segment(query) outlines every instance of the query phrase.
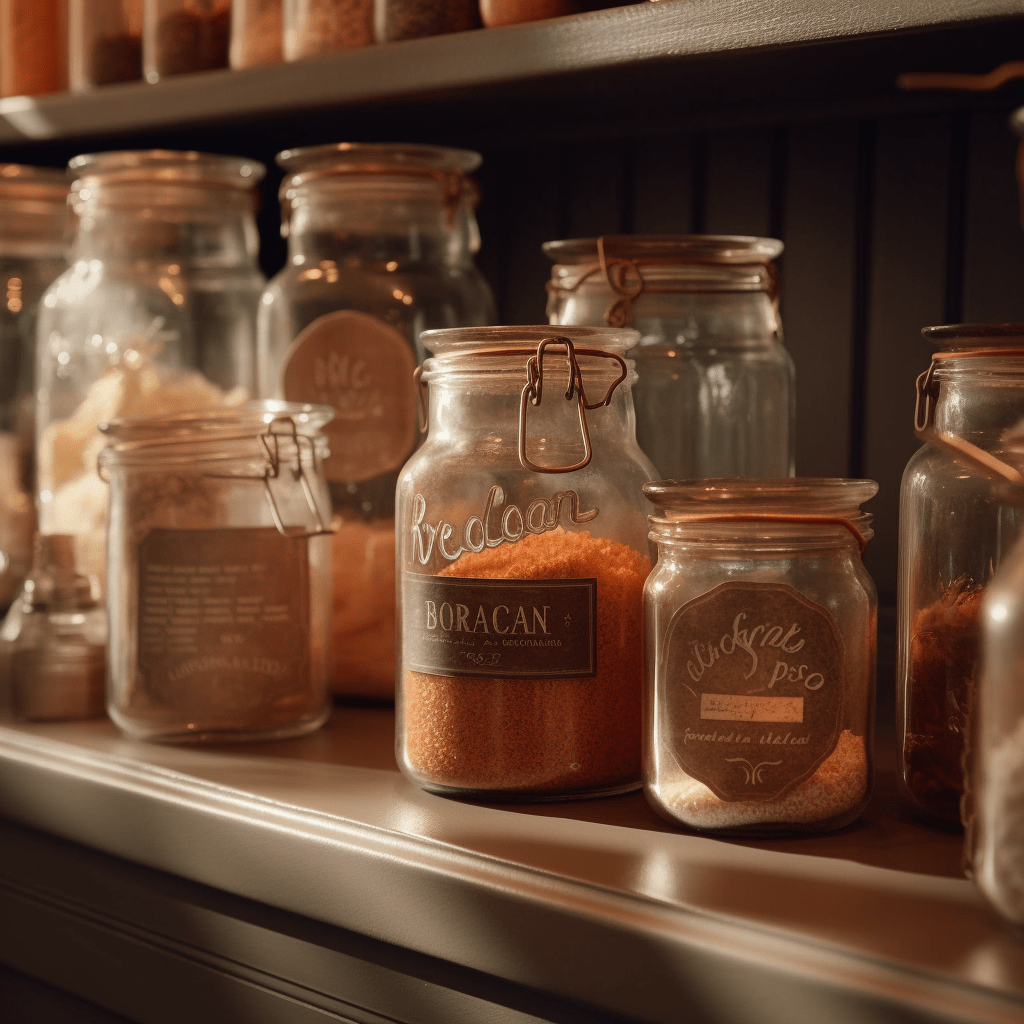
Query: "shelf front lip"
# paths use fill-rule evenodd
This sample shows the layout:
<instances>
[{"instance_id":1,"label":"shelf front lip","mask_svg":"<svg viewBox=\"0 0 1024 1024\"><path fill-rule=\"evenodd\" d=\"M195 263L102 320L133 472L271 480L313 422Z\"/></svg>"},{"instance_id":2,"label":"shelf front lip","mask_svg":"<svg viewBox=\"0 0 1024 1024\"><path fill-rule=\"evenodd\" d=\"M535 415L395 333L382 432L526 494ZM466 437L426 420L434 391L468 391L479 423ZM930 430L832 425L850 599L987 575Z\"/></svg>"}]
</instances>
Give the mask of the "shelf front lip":
<instances>
[{"instance_id":1,"label":"shelf front lip","mask_svg":"<svg viewBox=\"0 0 1024 1024\"><path fill-rule=\"evenodd\" d=\"M0 728L0 817L206 885L607 1010L654 1021L673 1021L681 998L698 995L705 1002L737 987L755 993L771 989L795 999L812 995L847 1006L899 1007L929 1019L1019 1023L1022 1001L967 983L903 969L890 963L694 911L534 869L430 839L271 800L141 762L100 754L67 743ZM523 950L558 950L562 956L515 956ZM589 949L593 958L575 955Z\"/></svg>"},{"instance_id":2,"label":"shelf front lip","mask_svg":"<svg viewBox=\"0 0 1024 1024\"><path fill-rule=\"evenodd\" d=\"M924 30L973 25L1021 16L1019 0L870 0L840 11L817 0L766 0L741 6L747 16L736 16L739 5L713 0L662 0L571 17L366 47L327 57L260 68L171 77L155 85L137 83L109 86L85 93L0 98L0 143L77 139L142 130L207 123L323 107L383 103L477 89L649 63L684 62L692 58L797 47Z\"/></svg>"}]
</instances>

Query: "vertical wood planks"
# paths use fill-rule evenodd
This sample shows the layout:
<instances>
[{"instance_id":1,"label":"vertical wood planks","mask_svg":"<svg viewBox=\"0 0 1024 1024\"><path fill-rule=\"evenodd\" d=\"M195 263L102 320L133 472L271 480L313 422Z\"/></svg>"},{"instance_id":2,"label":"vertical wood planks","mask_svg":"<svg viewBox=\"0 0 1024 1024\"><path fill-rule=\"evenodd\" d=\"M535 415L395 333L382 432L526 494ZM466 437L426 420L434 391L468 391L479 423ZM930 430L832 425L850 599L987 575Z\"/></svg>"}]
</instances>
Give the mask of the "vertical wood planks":
<instances>
[{"instance_id":1,"label":"vertical wood planks","mask_svg":"<svg viewBox=\"0 0 1024 1024\"><path fill-rule=\"evenodd\" d=\"M772 131L760 130L732 131L710 136L707 143L706 194L703 231L710 234L770 235L772 226L771 199L772 151Z\"/></svg>"},{"instance_id":2,"label":"vertical wood planks","mask_svg":"<svg viewBox=\"0 0 1024 1024\"><path fill-rule=\"evenodd\" d=\"M640 234L689 234L693 229L693 186L695 153L694 140L688 135L645 138L637 144L633 167L633 231Z\"/></svg>"}]
</instances>

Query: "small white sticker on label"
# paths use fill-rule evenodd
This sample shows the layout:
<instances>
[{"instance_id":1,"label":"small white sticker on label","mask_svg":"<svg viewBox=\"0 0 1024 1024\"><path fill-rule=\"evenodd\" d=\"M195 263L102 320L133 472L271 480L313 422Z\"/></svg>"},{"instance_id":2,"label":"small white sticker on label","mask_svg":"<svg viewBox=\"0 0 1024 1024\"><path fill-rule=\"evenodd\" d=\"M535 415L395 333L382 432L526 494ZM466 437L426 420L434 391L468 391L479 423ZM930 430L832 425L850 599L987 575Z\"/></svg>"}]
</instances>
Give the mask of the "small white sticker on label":
<instances>
[{"instance_id":1,"label":"small white sticker on label","mask_svg":"<svg viewBox=\"0 0 1024 1024\"><path fill-rule=\"evenodd\" d=\"M700 719L705 720L728 721L771 722L803 723L804 717L804 697L776 697L772 696L758 697L743 695L729 695L709 693L701 693Z\"/></svg>"}]
</instances>

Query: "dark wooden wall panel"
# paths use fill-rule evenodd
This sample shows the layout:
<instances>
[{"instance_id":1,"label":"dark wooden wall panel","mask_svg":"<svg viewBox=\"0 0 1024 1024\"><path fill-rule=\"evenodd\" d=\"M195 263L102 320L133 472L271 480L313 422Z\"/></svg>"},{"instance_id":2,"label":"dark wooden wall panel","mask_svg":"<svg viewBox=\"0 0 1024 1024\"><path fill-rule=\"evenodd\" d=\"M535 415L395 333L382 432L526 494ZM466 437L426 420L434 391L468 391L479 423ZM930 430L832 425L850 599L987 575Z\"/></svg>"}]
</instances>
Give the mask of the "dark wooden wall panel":
<instances>
[{"instance_id":1,"label":"dark wooden wall panel","mask_svg":"<svg viewBox=\"0 0 1024 1024\"><path fill-rule=\"evenodd\" d=\"M693 232L694 182L694 167L696 148L691 135L675 135L641 139L634 151L632 231L641 234L686 234Z\"/></svg>"},{"instance_id":2,"label":"dark wooden wall panel","mask_svg":"<svg viewBox=\"0 0 1024 1024\"><path fill-rule=\"evenodd\" d=\"M709 136L707 147L706 180L706 205L703 220L703 231L713 234L770 235L772 226L771 204L772 154L773 132L767 129L732 131Z\"/></svg>"}]
</instances>

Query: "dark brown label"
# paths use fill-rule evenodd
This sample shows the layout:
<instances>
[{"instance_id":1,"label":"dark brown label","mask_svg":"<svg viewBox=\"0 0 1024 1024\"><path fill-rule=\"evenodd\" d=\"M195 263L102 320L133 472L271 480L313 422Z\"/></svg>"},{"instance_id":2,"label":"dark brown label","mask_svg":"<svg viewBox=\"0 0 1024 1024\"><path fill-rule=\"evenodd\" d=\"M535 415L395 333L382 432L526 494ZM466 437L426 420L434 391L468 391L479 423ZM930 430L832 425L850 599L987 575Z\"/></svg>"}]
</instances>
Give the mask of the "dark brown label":
<instances>
[{"instance_id":1,"label":"dark brown label","mask_svg":"<svg viewBox=\"0 0 1024 1024\"><path fill-rule=\"evenodd\" d=\"M662 653L665 701L671 727L673 751L682 768L724 800L774 799L809 777L837 746L845 692L844 644L833 614L787 585L762 583L725 583L678 609L670 622Z\"/></svg>"},{"instance_id":2,"label":"dark brown label","mask_svg":"<svg viewBox=\"0 0 1024 1024\"><path fill-rule=\"evenodd\" d=\"M147 680L147 688L167 705L200 713L261 706L276 694L286 695L309 676L309 598L307 541L300 538L285 538L274 528L236 528L201 530L153 529L140 545L138 592L138 665Z\"/></svg>"},{"instance_id":3,"label":"dark brown label","mask_svg":"<svg viewBox=\"0 0 1024 1024\"><path fill-rule=\"evenodd\" d=\"M428 674L512 678L546 678L591 677L597 674L596 621L597 579L534 580L468 578L403 574L403 659L407 668Z\"/></svg>"},{"instance_id":4,"label":"dark brown label","mask_svg":"<svg viewBox=\"0 0 1024 1024\"><path fill-rule=\"evenodd\" d=\"M344 482L361 482L400 468L414 447L416 435L416 412L413 374L416 362L407 340L391 326L365 313L343 309L320 317L307 326L296 338L283 359L282 388L286 400L333 406L336 416L323 428L329 439L330 455L324 465L327 479Z\"/></svg>"}]
</instances>

